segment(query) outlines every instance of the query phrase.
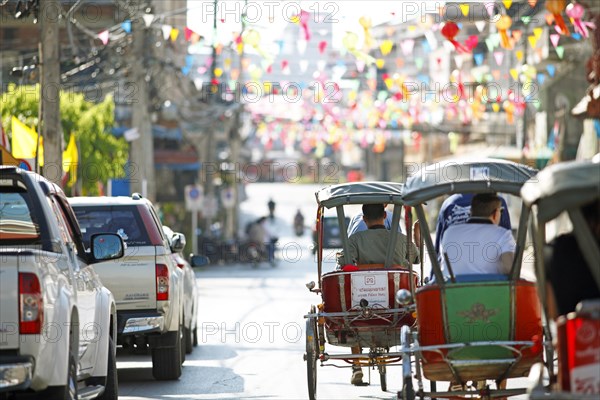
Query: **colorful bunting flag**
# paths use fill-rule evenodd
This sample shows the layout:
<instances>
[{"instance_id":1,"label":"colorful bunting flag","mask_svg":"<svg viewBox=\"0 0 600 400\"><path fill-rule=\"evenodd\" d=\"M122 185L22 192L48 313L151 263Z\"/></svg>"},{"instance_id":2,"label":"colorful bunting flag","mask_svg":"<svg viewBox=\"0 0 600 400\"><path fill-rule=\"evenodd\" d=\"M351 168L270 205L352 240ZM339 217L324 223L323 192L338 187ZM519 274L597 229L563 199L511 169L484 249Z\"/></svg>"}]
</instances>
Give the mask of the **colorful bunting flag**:
<instances>
[{"instance_id":1,"label":"colorful bunting flag","mask_svg":"<svg viewBox=\"0 0 600 400\"><path fill-rule=\"evenodd\" d=\"M164 40L168 40L171 34L172 26L170 25L163 24L161 27L161 28L163 35Z\"/></svg>"},{"instance_id":2,"label":"colorful bunting flag","mask_svg":"<svg viewBox=\"0 0 600 400\"><path fill-rule=\"evenodd\" d=\"M550 77L554 77L556 71L556 67L552 64L550 64L546 66L546 69Z\"/></svg>"},{"instance_id":3,"label":"colorful bunting flag","mask_svg":"<svg viewBox=\"0 0 600 400\"><path fill-rule=\"evenodd\" d=\"M105 45L108 43L109 39L109 32L108 30L104 30L98 34L98 38L102 41L103 45Z\"/></svg>"},{"instance_id":4,"label":"colorful bunting flag","mask_svg":"<svg viewBox=\"0 0 600 400\"><path fill-rule=\"evenodd\" d=\"M179 29L173 28L170 33L170 38L172 42L174 42L176 41L179 34Z\"/></svg>"},{"instance_id":5,"label":"colorful bunting flag","mask_svg":"<svg viewBox=\"0 0 600 400\"><path fill-rule=\"evenodd\" d=\"M535 48L538 40L534 35L530 35L532 36L528 36L528 40L531 47L534 48Z\"/></svg>"},{"instance_id":6,"label":"colorful bunting flag","mask_svg":"<svg viewBox=\"0 0 600 400\"><path fill-rule=\"evenodd\" d=\"M127 33L131 33L132 25L130 20L126 20L120 24L123 30Z\"/></svg>"},{"instance_id":7,"label":"colorful bunting flag","mask_svg":"<svg viewBox=\"0 0 600 400\"><path fill-rule=\"evenodd\" d=\"M469 14L469 4L460 4L459 6L461 11L463 15L463 16L467 17Z\"/></svg>"},{"instance_id":8,"label":"colorful bunting flag","mask_svg":"<svg viewBox=\"0 0 600 400\"><path fill-rule=\"evenodd\" d=\"M562 46L556 46L555 50L559 58L562 59L564 55L564 47Z\"/></svg>"},{"instance_id":9,"label":"colorful bunting flag","mask_svg":"<svg viewBox=\"0 0 600 400\"><path fill-rule=\"evenodd\" d=\"M474 55L474 59L477 66L479 66L483 63L484 59L484 54L482 53L475 53Z\"/></svg>"},{"instance_id":10,"label":"colorful bunting flag","mask_svg":"<svg viewBox=\"0 0 600 400\"><path fill-rule=\"evenodd\" d=\"M475 24L478 31L479 32L481 33L485 27L486 25L486 21L476 21Z\"/></svg>"},{"instance_id":11,"label":"colorful bunting flag","mask_svg":"<svg viewBox=\"0 0 600 400\"><path fill-rule=\"evenodd\" d=\"M154 20L154 15L152 14L144 14L142 17L144 21L146 27L149 27L152 23Z\"/></svg>"},{"instance_id":12,"label":"colorful bunting flag","mask_svg":"<svg viewBox=\"0 0 600 400\"><path fill-rule=\"evenodd\" d=\"M514 81L517 81L518 79L518 70L514 68L511 68L509 71L510 74Z\"/></svg>"},{"instance_id":13,"label":"colorful bunting flag","mask_svg":"<svg viewBox=\"0 0 600 400\"><path fill-rule=\"evenodd\" d=\"M504 53L501 51L497 51L493 53L496 63L499 67L502 64L504 56Z\"/></svg>"},{"instance_id":14,"label":"colorful bunting flag","mask_svg":"<svg viewBox=\"0 0 600 400\"><path fill-rule=\"evenodd\" d=\"M519 62L522 62L524 57L524 52L521 50L517 50L515 53L516 57Z\"/></svg>"}]
</instances>

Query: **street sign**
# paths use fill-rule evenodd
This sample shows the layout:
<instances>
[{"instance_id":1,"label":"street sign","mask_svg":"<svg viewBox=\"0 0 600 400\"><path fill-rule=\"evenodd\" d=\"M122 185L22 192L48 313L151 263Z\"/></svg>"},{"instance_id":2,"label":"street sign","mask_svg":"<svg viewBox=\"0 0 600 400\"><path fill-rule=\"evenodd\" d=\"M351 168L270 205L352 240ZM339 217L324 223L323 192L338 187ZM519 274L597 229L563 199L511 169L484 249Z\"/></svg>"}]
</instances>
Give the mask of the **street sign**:
<instances>
[{"instance_id":1,"label":"street sign","mask_svg":"<svg viewBox=\"0 0 600 400\"><path fill-rule=\"evenodd\" d=\"M191 211L199 211L203 210L204 204L204 196L203 187L199 185L185 185L185 204L186 210Z\"/></svg>"}]
</instances>

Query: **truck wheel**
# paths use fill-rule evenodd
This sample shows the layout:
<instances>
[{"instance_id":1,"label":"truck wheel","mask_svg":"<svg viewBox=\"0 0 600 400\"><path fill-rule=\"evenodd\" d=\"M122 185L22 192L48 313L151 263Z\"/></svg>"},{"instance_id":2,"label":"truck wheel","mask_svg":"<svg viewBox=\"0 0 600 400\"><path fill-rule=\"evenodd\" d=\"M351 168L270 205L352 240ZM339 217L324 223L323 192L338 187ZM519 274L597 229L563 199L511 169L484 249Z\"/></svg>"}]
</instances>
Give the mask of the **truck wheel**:
<instances>
[{"instance_id":1,"label":"truck wheel","mask_svg":"<svg viewBox=\"0 0 600 400\"><path fill-rule=\"evenodd\" d=\"M181 375L182 368L181 367L181 348L182 350L181 341L181 330L178 330L176 336L176 342L173 347L161 348L156 348L152 349L152 373L155 379L160 380L177 380Z\"/></svg>"},{"instance_id":2,"label":"truck wheel","mask_svg":"<svg viewBox=\"0 0 600 400\"><path fill-rule=\"evenodd\" d=\"M185 332L186 330L184 325L180 325L180 336L181 356L181 363L182 365L185 361L186 357L186 343Z\"/></svg>"},{"instance_id":3,"label":"truck wheel","mask_svg":"<svg viewBox=\"0 0 600 400\"><path fill-rule=\"evenodd\" d=\"M118 377L116 361L116 347L114 341L112 337L109 338L108 359L108 365L107 374L106 378L103 383L104 383L105 389L102 395L97 398L100 400L118 400Z\"/></svg>"},{"instance_id":4,"label":"truck wheel","mask_svg":"<svg viewBox=\"0 0 600 400\"><path fill-rule=\"evenodd\" d=\"M69 353L68 360L68 372L66 385L63 386L49 387L40 398L67 400L77 400L78 396L77 367L77 363L73 346L72 339L74 332L70 331Z\"/></svg>"},{"instance_id":5,"label":"truck wheel","mask_svg":"<svg viewBox=\"0 0 600 400\"><path fill-rule=\"evenodd\" d=\"M197 325L193 330L193 345L194 347L198 346L198 336Z\"/></svg>"},{"instance_id":6,"label":"truck wheel","mask_svg":"<svg viewBox=\"0 0 600 400\"><path fill-rule=\"evenodd\" d=\"M187 328L184 328L185 348L185 353L187 354L191 354L193 350L194 345L193 342L193 335L191 329Z\"/></svg>"}]
</instances>

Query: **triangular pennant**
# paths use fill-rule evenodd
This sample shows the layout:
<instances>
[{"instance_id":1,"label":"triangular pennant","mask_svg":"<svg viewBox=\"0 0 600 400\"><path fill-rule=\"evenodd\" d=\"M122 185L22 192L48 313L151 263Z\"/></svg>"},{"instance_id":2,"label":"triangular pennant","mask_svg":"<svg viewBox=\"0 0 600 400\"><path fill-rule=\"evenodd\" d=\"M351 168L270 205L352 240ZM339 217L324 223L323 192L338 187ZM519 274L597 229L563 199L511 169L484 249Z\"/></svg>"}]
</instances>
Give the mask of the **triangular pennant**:
<instances>
[{"instance_id":1,"label":"triangular pennant","mask_svg":"<svg viewBox=\"0 0 600 400\"><path fill-rule=\"evenodd\" d=\"M499 46L501 41L501 37L499 33L495 33L490 35L490 40L491 38L493 45L494 43L494 47L498 47Z\"/></svg>"},{"instance_id":2,"label":"triangular pennant","mask_svg":"<svg viewBox=\"0 0 600 400\"><path fill-rule=\"evenodd\" d=\"M493 103L492 106L493 111L496 113L498 113L500 110L500 104L496 103Z\"/></svg>"},{"instance_id":3,"label":"triangular pennant","mask_svg":"<svg viewBox=\"0 0 600 400\"><path fill-rule=\"evenodd\" d=\"M479 32L481 33L485 27L486 25L486 21L476 21L475 24L478 31Z\"/></svg>"},{"instance_id":4,"label":"triangular pennant","mask_svg":"<svg viewBox=\"0 0 600 400\"><path fill-rule=\"evenodd\" d=\"M522 62L524 57L524 52L521 50L517 50L515 53L516 57L519 62Z\"/></svg>"},{"instance_id":5,"label":"triangular pennant","mask_svg":"<svg viewBox=\"0 0 600 400\"><path fill-rule=\"evenodd\" d=\"M109 39L109 32L108 30L104 30L98 34L98 37L102 42L105 46L108 43Z\"/></svg>"},{"instance_id":6,"label":"triangular pennant","mask_svg":"<svg viewBox=\"0 0 600 400\"><path fill-rule=\"evenodd\" d=\"M578 41L581 40L582 36L580 33L573 33L571 36L573 39Z\"/></svg>"},{"instance_id":7,"label":"triangular pennant","mask_svg":"<svg viewBox=\"0 0 600 400\"><path fill-rule=\"evenodd\" d=\"M385 64L385 60L383 59L377 59L375 63L378 69L383 69L383 68Z\"/></svg>"},{"instance_id":8,"label":"triangular pennant","mask_svg":"<svg viewBox=\"0 0 600 400\"><path fill-rule=\"evenodd\" d=\"M551 34L550 37L551 42L555 48L556 48L560 40L560 36L562 35L556 34Z\"/></svg>"},{"instance_id":9,"label":"triangular pennant","mask_svg":"<svg viewBox=\"0 0 600 400\"><path fill-rule=\"evenodd\" d=\"M545 75L542 73L538 73L537 75L537 79L540 85L544 85L543 84L545 80Z\"/></svg>"},{"instance_id":10,"label":"triangular pennant","mask_svg":"<svg viewBox=\"0 0 600 400\"><path fill-rule=\"evenodd\" d=\"M521 17L522 22L526 25L531 21L531 16L525 16Z\"/></svg>"},{"instance_id":11,"label":"triangular pennant","mask_svg":"<svg viewBox=\"0 0 600 400\"><path fill-rule=\"evenodd\" d=\"M462 56L463 55L456 55L454 59L457 67L458 68L460 69L462 67L464 60Z\"/></svg>"},{"instance_id":12,"label":"triangular pennant","mask_svg":"<svg viewBox=\"0 0 600 400\"><path fill-rule=\"evenodd\" d=\"M515 81L519 80L518 79L518 70L515 68L511 68L509 71L510 75L513 79Z\"/></svg>"},{"instance_id":13,"label":"triangular pennant","mask_svg":"<svg viewBox=\"0 0 600 400\"><path fill-rule=\"evenodd\" d=\"M144 14L142 17L144 21L146 27L149 27L152 23L154 20L154 15L152 14Z\"/></svg>"},{"instance_id":14,"label":"triangular pennant","mask_svg":"<svg viewBox=\"0 0 600 400\"><path fill-rule=\"evenodd\" d=\"M501 75L501 74L500 70L493 70L492 72L492 76L497 80L499 80Z\"/></svg>"},{"instance_id":15,"label":"triangular pennant","mask_svg":"<svg viewBox=\"0 0 600 400\"><path fill-rule=\"evenodd\" d=\"M495 49L494 42L491 38L488 37L485 41L487 47L489 52L491 52Z\"/></svg>"},{"instance_id":16,"label":"triangular pennant","mask_svg":"<svg viewBox=\"0 0 600 400\"><path fill-rule=\"evenodd\" d=\"M186 27L184 29L184 36L186 41L190 41L191 38L193 33L195 33L190 28Z\"/></svg>"},{"instance_id":17,"label":"triangular pennant","mask_svg":"<svg viewBox=\"0 0 600 400\"><path fill-rule=\"evenodd\" d=\"M548 12L545 16L545 18L547 25L552 25L555 19L553 14L549 13Z\"/></svg>"},{"instance_id":18,"label":"triangular pennant","mask_svg":"<svg viewBox=\"0 0 600 400\"><path fill-rule=\"evenodd\" d=\"M470 8L468 4L460 4L459 6L461 11L463 15L463 16L467 17L469 14L469 8Z\"/></svg>"},{"instance_id":19,"label":"triangular pennant","mask_svg":"<svg viewBox=\"0 0 600 400\"><path fill-rule=\"evenodd\" d=\"M401 42L401 46L403 54L406 56L410 55L412 53L414 46L414 40L412 39L406 39Z\"/></svg>"},{"instance_id":20,"label":"triangular pennant","mask_svg":"<svg viewBox=\"0 0 600 400\"><path fill-rule=\"evenodd\" d=\"M536 38L537 39L539 40L542 34L543 30L543 28L541 27L537 27L533 29L533 33Z\"/></svg>"},{"instance_id":21,"label":"triangular pennant","mask_svg":"<svg viewBox=\"0 0 600 400\"><path fill-rule=\"evenodd\" d=\"M557 54L560 59L562 59L564 55L564 47L562 46L557 46L555 49Z\"/></svg>"},{"instance_id":22,"label":"triangular pennant","mask_svg":"<svg viewBox=\"0 0 600 400\"><path fill-rule=\"evenodd\" d=\"M130 20L126 20L120 24L123 30L127 33L131 33L131 29L132 27L131 22Z\"/></svg>"},{"instance_id":23,"label":"triangular pennant","mask_svg":"<svg viewBox=\"0 0 600 400\"><path fill-rule=\"evenodd\" d=\"M532 36L528 36L528 40L531 47L534 48L535 48L538 40L534 35L530 35Z\"/></svg>"},{"instance_id":24,"label":"triangular pennant","mask_svg":"<svg viewBox=\"0 0 600 400\"><path fill-rule=\"evenodd\" d=\"M504 54L502 51L497 51L493 53L496 63L499 67L501 65L503 60Z\"/></svg>"},{"instance_id":25,"label":"triangular pennant","mask_svg":"<svg viewBox=\"0 0 600 400\"><path fill-rule=\"evenodd\" d=\"M513 1L511 0L504 0L502 1L504 5L507 10L510 9L511 6Z\"/></svg>"},{"instance_id":26,"label":"triangular pennant","mask_svg":"<svg viewBox=\"0 0 600 400\"><path fill-rule=\"evenodd\" d=\"M422 57L417 57L415 60L415 64L419 70L420 69L423 67L424 63L424 61Z\"/></svg>"},{"instance_id":27,"label":"triangular pennant","mask_svg":"<svg viewBox=\"0 0 600 400\"><path fill-rule=\"evenodd\" d=\"M172 42L174 42L176 41L179 34L179 29L173 28L170 33L170 38Z\"/></svg>"},{"instance_id":28,"label":"triangular pennant","mask_svg":"<svg viewBox=\"0 0 600 400\"><path fill-rule=\"evenodd\" d=\"M166 40L170 37L171 33L172 27L171 25L165 25L167 24L161 26L162 31L164 40Z\"/></svg>"},{"instance_id":29,"label":"triangular pennant","mask_svg":"<svg viewBox=\"0 0 600 400\"><path fill-rule=\"evenodd\" d=\"M391 51L393 47L393 41L388 39L383 41L382 42L380 45L380 50L383 56L384 56L388 55Z\"/></svg>"},{"instance_id":30,"label":"triangular pennant","mask_svg":"<svg viewBox=\"0 0 600 400\"><path fill-rule=\"evenodd\" d=\"M484 59L484 54L482 53L477 53L475 54L474 55L474 59L477 66L479 66L483 63Z\"/></svg>"},{"instance_id":31,"label":"triangular pennant","mask_svg":"<svg viewBox=\"0 0 600 400\"><path fill-rule=\"evenodd\" d=\"M546 69L550 77L554 77L556 71L556 67L552 64L550 64L546 66Z\"/></svg>"},{"instance_id":32,"label":"triangular pennant","mask_svg":"<svg viewBox=\"0 0 600 400\"><path fill-rule=\"evenodd\" d=\"M528 3L531 8L534 8L536 6L537 2L537 0L528 0Z\"/></svg>"}]
</instances>

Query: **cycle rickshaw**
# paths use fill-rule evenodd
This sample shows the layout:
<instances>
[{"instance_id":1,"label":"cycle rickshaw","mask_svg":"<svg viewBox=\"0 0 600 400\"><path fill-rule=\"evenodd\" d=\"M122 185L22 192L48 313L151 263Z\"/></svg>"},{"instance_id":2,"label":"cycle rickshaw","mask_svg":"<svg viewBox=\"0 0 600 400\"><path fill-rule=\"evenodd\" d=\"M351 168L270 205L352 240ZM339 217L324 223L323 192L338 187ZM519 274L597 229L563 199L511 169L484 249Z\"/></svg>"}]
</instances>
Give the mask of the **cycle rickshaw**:
<instances>
[{"instance_id":1,"label":"cycle rickshaw","mask_svg":"<svg viewBox=\"0 0 600 400\"><path fill-rule=\"evenodd\" d=\"M487 159L477 161L456 160L438 163L425 167L417 174L408 179L404 188L403 200L407 206L414 207L420 223L421 234L428 252L434 278L433 282L413 288L412 294L397 295L399 300L414 301L417 315L417 326L403 326L401 333L402 372L403 382L398 398L403 399L448 397L453 398L489 398L509 396L525 393L527 388L503 389L500 383L509 378L527 376L532 365L542 360L544 334L540 306L534 283L520 278L529 210L522 206L517 232L515 256L510 273L506 275L486 274L453 276L450 261L446 259L449 276L445 276L440 265L426 220L425 204L439 197L461 193L498 193L519 196L522 185L538 172L530 167L507 161ZM437 381L449 381L459 385L460 390L437 391ZM431 381L431 390L426 392L423 385L423 377ZM496 388L492 389L487 383L488 379L496 381ZM418 386L413 388L413 375L417 378Z\"/></svg>"},{"instance_id":2,"label":"cycle rickshaw","mask_svg":"<svg viewBox=\"0 0 600 400\"><path fill-rule=\"evenodd\" d=\"M335 185L323 189L315 193L318 205L317 218L317 232L320 236L317 254L318 286L314 281L307 284L309 290L322 296L320 304L311 306L310 311L306 316L306 355L309 399L315 400L317 390L317 364L351 368L354 363L378 369L382 390L387 391L386 368L391 365L400 365L401 353L389 351L391 347L400 345L400 328L405 325L413 326L415 319L407 306L396 306L395 295L399 289L408 289L418 283L419 277L412 269L412 265L393 265L393 251L399 229L391 229L391 235L383 264L357 265L354 271L348 272L341 270L323 273L323 219L325 209L336 209L344 253L348 255L348 240L344 206L367 204L394 204L392 226L399 226L402 209L402 184L382 182L362 182ZM325 343L346 348L357 346L370 349L368 353L357 354L345 353L332 353L326 350ZM410 246L406 246L409 252L413 251ZM406 260L412 260L410 253ZM350 260L345 260L345 264L350 264Z\"/></svg>"},{"instance_id":3,"label":"cycle rickshaw","mask_svg":"<svg viewBox=\"0 0 600 400\"><path fill-rule=\"evenodd\" d=\"M547 242L546 233L548 224L558 222L564 211L571 225L579 249L583 256L581 269L588 272L593 285L600 291L600 249L598 243L599 239L591 230L581 210L584 205L600 201L600 163L584 161L557 164L546 168L533 179L524 185L521 192L526 205L531 208L531 228L534 240L536 272L540 297L544 305L543 309L547 319L553 318L549 314L546 289L546 266L544 251ZM558 368L557 381L546 387L543 382L543 368L532 369L531 377L537 382L530 394L530 399L555 399L586 400L597 399L600 394L600 298L588 298L578 303L575 311L559 316L556 321L556 351L558 358ZM573 270L572 265L562 266ZM565 281L565 286L574 283Z\"/></svg>"}]
</instances>

